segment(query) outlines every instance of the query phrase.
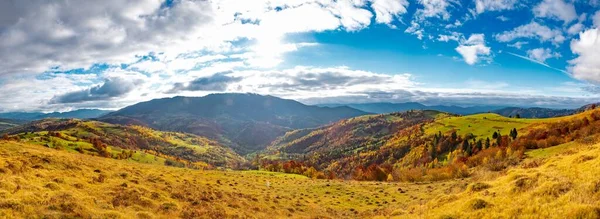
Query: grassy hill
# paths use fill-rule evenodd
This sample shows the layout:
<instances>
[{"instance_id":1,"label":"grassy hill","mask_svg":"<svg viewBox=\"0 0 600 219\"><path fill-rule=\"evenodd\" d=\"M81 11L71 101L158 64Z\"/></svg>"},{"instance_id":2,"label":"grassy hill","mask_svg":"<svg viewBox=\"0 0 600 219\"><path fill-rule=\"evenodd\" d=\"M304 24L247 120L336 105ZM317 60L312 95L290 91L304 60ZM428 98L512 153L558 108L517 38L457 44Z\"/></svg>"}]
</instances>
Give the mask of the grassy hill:
<instances>
[{"instance_id":1,"label":"grassy hill","mask_svg":"<svg viewBox=\"0 0 600 219\"><path fill-rule=\"evenodd\" d=\"M8 119L4 119L0 118L0 131L3 130L15 127L23 123L23 121L17 120Z\"/></svg>"},{"instance_id":2,"label":"grassy hill","mask_svg":"<svg viewBox=\"0 0 600 219\"><path fill-rule=\"evenodd\" d=\"M89 121L74 119L46 119L29 123L25 125L3 131L20 142L41 145L46 147L78 153L132 160L144 163L154 163L181 166L210 167L219 167L236 168L243 164L245 160L229 148L222 145L215 141L191 134L171 132L162 132L139 126L123 126L94 121Z\"/></svg>"},{"instance_id":3,"label":"grassy hill","mask_svg":"<svg viewBox=\"0 0 600 219\"><path fill-rule=\"evenodd\" d=\"M308 106L296 101L254 94L213 94L202 97L178 97L152 100L147 102L139 103L109 114L101 118L102 121L120 124L134 124L147 126L156 129L191 133L210 138L229 146L239 153L243 155L261 150L278 137L283 135L287 132L295 129L312 128L331 123L339 120L368 114L359 110L347 107L338 107L332 108L326 107Z\"/></svg>"},{"instance_id":4,"label":"grassy hill","mask_svg":"<svg viewBox=\"0 0 600 219\"><path fill-rule=\"evenodd\" d=\"M495 218L600 218L600 182L598 178L600 161L600 145L581 142L574 142L546 149L537 149L527 152L527 157L516 166L500 172L473 168L471 177L462 179L420 183L374 182L311 179L300 175L255 171L227 171L197 170L111 159L52 149L36 145L0 140L0 217L7 218L38 217L51 218L71 217L132 218L227 218L235 217L276 218Z\"/></svg>"},{"instance_id":5,"label":"grassy hill","mask_svg":"<svg viewBox=\"0 0 600 219\"><path fill-rule=\"evenodd\" d=\"M578 140L583 140L600 132L600 110L595 109L571 116L543 119L523 119L509 118L490 113L467 116L460 116L432 111L410 111L403 113L360 117L341 121L332 125L316 129L291 132L273 143L265 154L253 161L268 170L318 176L322 178L334 176L347 179L368 180L376 180L425 181L467 177L469 173L468 169L474 167L500 171L517 164L524 157L524 153L530 149L545 148ZM320 170L321 175L313 173Z\"/></svg>"}]
</instances>

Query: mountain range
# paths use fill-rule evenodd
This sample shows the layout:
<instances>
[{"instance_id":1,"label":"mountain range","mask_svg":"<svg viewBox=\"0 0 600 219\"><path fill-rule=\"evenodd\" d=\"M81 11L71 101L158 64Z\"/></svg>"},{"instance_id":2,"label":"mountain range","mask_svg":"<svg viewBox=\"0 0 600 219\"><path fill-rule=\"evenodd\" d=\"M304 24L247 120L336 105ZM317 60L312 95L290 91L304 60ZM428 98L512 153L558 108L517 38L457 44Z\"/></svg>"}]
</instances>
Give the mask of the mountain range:
<instances>
[{"instance_id":1,"label":"mountain range","mask_svg":"<svg viewBox=\"0 0 600 219\"><path fill-rule=\"evenodd\" d=\"M490 106L486 105L469 107L437 105L428 106L417 102L395 103L380 102L382 103L368 103L346 104L320 104L317 106L323 106L334 107L345 106L357 109L366 112L377 114L381 114L397 112L404 112L410 110L433 110L455 114L462 115L469 115L489 112L498 114L507 117L513 117L517 116L524 118L549 118L570 115L585 111L596 104L589 104L579 108L571 109L559 109L535 107L528 108L518 107L496 106Z\"/></svg>"},{"instance_id":2,"label":"mountain range","mask_svg":"<svg viewBox=\"0 0 600 219\"><path fill-rule=\"evenodd\" d=\"M0 118L15 120L21 120L30 121L43 119L48 118L67 118L88 119L97 118L113 111L94 109L80 109L72 111L64 112L54 112L50 113L34 112L18 112L0 113Z\"/></svg>"},{"instance_id":3,"label":"mountain range","mask_svg":"<svg viewBox=\"0 0 600 219\"><path fill-rule=\"evenodd\" d=\"M212 94L202 97L177 97L153 100L136 104L108 114L98 119L102 121L120 124L135 124L148 126L156 129L191 133L217 140L243 155L261 150L278 137L293 129L313 128L335 122L339 120L369 114L365 112L345 106L331 107L308 106L296 101L254 94Z\"/></svg>"},{"instance_id":4,"label":"mountain range","mask_svg":"<svg viewBox=\"0 0 600 219\"><path fill-rule=\"evenodd\" d=\"M429 106L419 103L415 102L397 103L391 103L384 102L380 103L367 103L345 104L321 104L317 106L337 107L342 106L346 106L354 108L363 111L371 113L380 114L398 112L402 112L410 110L433 110L451 113L455 114L466 115L485 112L488 112L505 108L505 106L473 106L469 107L453 106L437 105Z\"/></svg>"}]
</instances>

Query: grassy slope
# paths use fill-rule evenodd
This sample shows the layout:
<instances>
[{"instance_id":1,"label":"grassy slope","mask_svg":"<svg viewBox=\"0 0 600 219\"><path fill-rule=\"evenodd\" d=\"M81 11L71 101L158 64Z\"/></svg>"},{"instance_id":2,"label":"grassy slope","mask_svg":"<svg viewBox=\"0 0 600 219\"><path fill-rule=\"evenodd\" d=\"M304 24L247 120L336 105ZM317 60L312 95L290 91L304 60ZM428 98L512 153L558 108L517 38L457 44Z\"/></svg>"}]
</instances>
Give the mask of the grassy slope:
<instances>
[{"instance_id":1,"label":"grassy slope","mask_svg":"<svg viewBox=\"0 0 600 219\"><path fill-rule=\"evenodd\" d=\"M424 216L428 218L563 218L600 218L600 173L599 164L600 144L590 145L584 145L576 143L568 143L551 148L535 150L528 152L529 158L523 161L521 166L510 169L497 178L488 180L484 178L471 180L478 180L477 186L470 185L468 190L458 195L442 195L427 204L423 210L412 215L404 215L407 217Z\"/></svg>"},{"instance_id":2,"label":"grassy slope","mask_svg":"<svg viewBox=\"0 0 600 219\"><path fill-rule=\"evenodd\" d=\"M89 138L98 138L105 139L111 149L111 154L115 156L125 150L130 150L135 152L130 160L145 163L164 164L167 157L156 156L151 153L147 153L138 145L130 141L134 138L145 139L149 143L149 147L173 157L177 157L177 154L186 155L183 159L187 159L193 162L199 161L215 165L227 167L231 167L245 160L230 149L215 142L196 135L172 132L163 132L143 127L133 126L129 127L94 121L72 120L61 120L50 119L43 120L28 126L24 126L21 130L16 130L21 141L33 144L42 145L53 148L60 147L71 152L76 152L77 147L83 149L86 154L97 154L91 143L89 143ZM48 131L40 131L49 126L55 126L60 128L52 128L56 132L61 134L61 137L47 136ZM182 148L191 150L186 153ZM63 123L68 125L58 125Z\"/></svg>"},{"instance_id":3,"label":"grassy slope","mask_svg":"<svg viewBox=\"0 0 600 219\"><path fill-rule=\"evenodd\" d=\"M154 218L193 217L219 218L235 216L257 218L276 217L312 218L316 217L343 218L368 218L373 217L390 218L499 218L535 217L548 218L596 218L600 216L600 193L599 164L600 145L573 145L548 153L528 152L533 156L525 160L521 166L500 173L482 172L471 178L424 184L315 180L296 175L254 171L203 171L169 167L96 157L55 150L34 145L0 141L0 217L46 216L51 217L67 216L129 218Z\"/></svg>"},{"instance_id":4,"label":"grassy slope","mask_svg":"<svg viewBox=\"0 0 600 219\"><path fill-rule=\"evenodd\" d=\"M483 113L485 114L480 114L465 116L442 116L436 119L434 123L428 124L425 128L425 133L431 135L439 132L446 133L453 131L457 131L457 134L462 136L471 133L478 137L491 137L494 131L500 131L500 134L504 135L508 135L513 128L516 128L520 134L525 134L528 128L546 123L550 123L580 117L589 113L584 113L570 116L542 119L509 118L493 113Z\"/></svg>"},{"instance_id":5,"label":"grassy slope","mask_svg":"<svg viewBox=\"0 0 600 219\"><path fill-rule=\"evenodd\" d=\"M0 217L46 216L50 217L71 216L88 217L92 216L122 218L172 218L176 217L191 218L204 217L209 218L240 217L263 218L273 218L294 217L298 218L321 217L337 218L370 217L378 215L391 215L400 213L412 206L434 198L436 194L457 192L467 184L461 181L450 181L425 185L396 183L314 180L296 175L254 171L205 171L177 168L96 157L56 150L35 145L0 141Z\"/></svg>"}]
</instances>

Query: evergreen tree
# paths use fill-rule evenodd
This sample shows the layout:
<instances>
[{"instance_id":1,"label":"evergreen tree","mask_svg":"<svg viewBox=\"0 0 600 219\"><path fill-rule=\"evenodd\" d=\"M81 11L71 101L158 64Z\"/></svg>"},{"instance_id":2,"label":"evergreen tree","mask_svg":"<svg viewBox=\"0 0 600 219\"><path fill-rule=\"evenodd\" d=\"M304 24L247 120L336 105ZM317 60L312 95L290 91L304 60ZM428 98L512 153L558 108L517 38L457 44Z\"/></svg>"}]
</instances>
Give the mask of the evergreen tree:
<instances>
[{"instance_id":1,"label":"evergreen tree","mask_svg":"<svg viewBox=\"0 0 600 219\"><path fill-rule=\"evenodd\" d=\"M497 132L494 132L492 136L493 139L497 139L499 135Z\"/></svg>"},{"instance_id":2,"label":"evergreen tree","mask_svg":"<svg viewBox=\"0 0 600 219\"><path fill-rule=\"evenodd\" d=\"M428 148L431 158L434 159L436 158L436 152L437 154L436 147L436 146L432 144L430 145L429 146L429 150Z\"/></svg>"},{"instance_id":3,"label":"evergreen tree","mask_svg":"<svg viewBox=\"0 0 600 219\"><path fill-rule=\"evenodd\" d=\"M515 129L517 128L513 128L510 133L510 137L514 140L517 138L518 134L517 130Z\"/></svg>"},{"instance_id":4,"label":"evergreen tree","mask_svg":"<svg viewBox=\"0 0 600 219\"><path fill-rule=\"evenodd\" d=\"M483 145L482 140L478 140L476 144L476 146L478 150L479 151L483 150Z\"/></svg>"},{"instance_id":5,"label":"evergreen tree","mask_svg":"<svg viewBox=\"0 0 600 219\"><path fill-rule=\"evenodd\" d=\"M491 145L489 137L487 139L486 137L485 145L485 149L490 148Z\"/></svg>"},{"instance_id":6,"label":"evergreen tree","mask_svg":"<svg viewBox=\"0 0 600 219\"><path fill-rule=\"evenodd\" d=\"M462 149L463 151L467 151L470 146L468 140L464 139L466 140L463 140Z\"/></svg>"},{"instance_id":7,"label":"evergreen tree","mask_svg":"<svg viewBox=\"0 0 600 219\"><path fill-rule=\"evenodd\" d=\"M496 140L496 145L498 146L502 146L502 138L501 134L498 134Z\"/></svg>"},{"instance_id":8,"label":"evergreen tree","mask_svg":"<svg viewBox=\"0 0 600 219\"><path fill-rule=\"evenodd\" d=\"M453 131L451 135L451 138L454 143L456 141L458 137L456 131Z\"/></svg>"}]
</instances>

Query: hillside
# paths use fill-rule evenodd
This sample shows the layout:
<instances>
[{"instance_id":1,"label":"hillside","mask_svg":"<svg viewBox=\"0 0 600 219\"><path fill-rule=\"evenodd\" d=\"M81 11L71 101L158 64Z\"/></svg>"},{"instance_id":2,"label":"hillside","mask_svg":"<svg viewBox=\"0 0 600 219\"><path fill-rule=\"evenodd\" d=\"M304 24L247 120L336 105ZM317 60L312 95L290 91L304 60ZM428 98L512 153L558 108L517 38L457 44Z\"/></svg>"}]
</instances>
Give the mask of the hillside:
<instances>
[{"instance_id":1,"label":"hillside","mask_svg":"<svg viewBox=\"0 0 600 219\"><path fill-rule=\"evenodd\" d=\"M274 142L265 153L254 161L265 169L282 172L303 173L310 168L320 171L323 177L337 177L346 179L369 180L425 181L467 177L469 168L482 168L496 171L500 171L518 163L523 157L526 150L550 147L569 142L583 140L600 132L600 110L596 109L570 116L546 119L524 119L508 118L492 113L467 116L458 116L432 111L410 111L403 113L361 117L341 121L333 125L313 130L291 132Z\"/></svg>"},{"instance_id":2,"label":"hillside","mask_svg":"<svg viewBox=\"0 0 600 219\"><path fill-rule=\"evenodd\" d=\"M423 124L429 123L439 116L447 115L436 111L408 111L403 113L396 113L380 115L370 115L344 120L328 126L312 130L307 130L303 132L291 132L276 141L268 148L267 157L284 160L289 159L300 159L307 164L321 170L332 173L341 178L350 178L355 173L356 169L362 167L364 159L369 163L380 161L382 165L384 160L392 159L394 163L402 159L413 159L407 155L411 149L411 145L397 145L395 139L407 134L415 132Z\"/></svg>"},{"instance_id":3,"label":"hillside","mask_svg":"<svg viewBox=\"0 0 600 219\"><path fill-rule=\"evenodd\" d=\"M0 113L0 118L3 118L15 120L21 120L30 121L43 119L48 118L67 118L88 119L97 118L102 116L108 113L113 112L111 111L94 109L80 109L78 110L63 112L42 113L38 112L20 112Z\"/></svg>"},{"instance_id":4,"label":"hillside","mask_svg":"<svg viewBox=\"0 0 600 219\"><path fill-rule=\"evenodd\" d=\"M494 113L507 117L514 117L518 116L522 118L547 118L564 116L571 115L577 113L577 110L573 109L560 109L538 108L527 108L510 107L492 111Z\"/></svg>"},{"instance_id":5,"label":"hillside","mask_svg":"<svg viewBox=\"0 0 600 219\"><path fill-rule=\"evenodd\" d=\"M580 143L576 142L545 149L531 150L520 164L505 171L498 172L473 168L471 177L465 179L418 183L369 182L310 179L299 175L253 171L202 171L91 156L22 143L0 141L0 196L0 217L7 218L37 217L42 218L88 218L92 217L113 218L285 218L509 218L600 218L599 165L600 144Z\"/></svg>"},{"instance_id":6,"label":"hillside","mask_svg":"<svg viewBox=\"0 0 600 219\"><path fill-rule=\"evenodd\" d=\"M20 120L4 119L0 118L0 131L3 130L15 127L19 125L24 123L25 122Z\"/></svg>"},{"instance_id":7,"label":"hillside","mask_svg":"<svg viewBox=\"0 0 600 219\"><path fill-rule=\"evenodd\" d=\"M216 140L233 148L240 154L247 154L263 149L272 141L286 132L295 129L316 127L338 121L338 120L368 114L361 111L347 107L338 107L332 108L324 107L308 106L296 101L283 99L271 96L264 96L253 94L213 94L203 97L178 97L154 100L133 105L107 115L100 120L112 123L145 125L160 130L186 132L208 137Z\"/></svg>"},{"instance_id":8,"label":"hillside","mask_svg":"<svg viewBox=\"0 0 600 219\"><path fill-rule=\"evenodd\" d=\"M73 119L47 119L33 122L2 131L9 134L8 138L27 143L41 145L51 148L79 153L129 160L145 163L152 163L199 168L222 167L239 168L245 160L228 148L216 142L196 135L171 132L162 132L139 126L123 126L93 121L88 121Z\"/></svg>"},{"instance_id":9,"label":"hillside","mask_svg":"<svg viewBox=\"0 0 600 219\"><path fill-rule=\"evenodd\" d=\"M468 107L454 106L436 105L428 106L420 103L414 102L408 102L404 103L374 103L352 104L322 104L318 106L326 106L333 107L346 106L360 110L366 112L381 114L391 113L396 112L404 112L410 110L432 110L446 112L454 114L465 115L487 112L497 110L503 108L500 106L474 106Z\"/></svg>"}]
</instances>

